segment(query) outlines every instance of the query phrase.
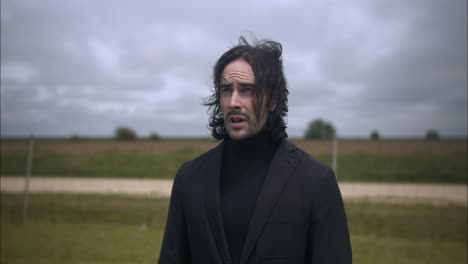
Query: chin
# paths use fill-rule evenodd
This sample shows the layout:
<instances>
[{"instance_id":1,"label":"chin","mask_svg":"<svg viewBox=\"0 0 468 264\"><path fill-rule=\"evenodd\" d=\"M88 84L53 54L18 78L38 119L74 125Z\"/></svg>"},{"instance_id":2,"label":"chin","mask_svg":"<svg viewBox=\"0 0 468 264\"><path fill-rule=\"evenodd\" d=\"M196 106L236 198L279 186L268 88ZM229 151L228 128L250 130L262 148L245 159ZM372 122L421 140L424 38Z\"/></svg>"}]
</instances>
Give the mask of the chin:
<instances>
[{"instance_id":1,"label":"chin","mask_svg":"<svg viewBox=\"0 0 468 264\"><path fill-rule=\"evenodd\" d=\"M247 138L246 137L245 135L232 135L231 133L230 137L231 139L237 141L241 141Z\"/></svg>"},{"instance_id":2,"label":"chin","mask_svg":"<svg viewBox=\"0 0 468 264\"><path fill-rule=\"evenodd\" d=\"M249 135L243 132L238 133L234 132L230 131L232 132L228 132L229 137L233 140L237 141L241 141L248 138L249 136Z\"/></svg>"}]
</instances>

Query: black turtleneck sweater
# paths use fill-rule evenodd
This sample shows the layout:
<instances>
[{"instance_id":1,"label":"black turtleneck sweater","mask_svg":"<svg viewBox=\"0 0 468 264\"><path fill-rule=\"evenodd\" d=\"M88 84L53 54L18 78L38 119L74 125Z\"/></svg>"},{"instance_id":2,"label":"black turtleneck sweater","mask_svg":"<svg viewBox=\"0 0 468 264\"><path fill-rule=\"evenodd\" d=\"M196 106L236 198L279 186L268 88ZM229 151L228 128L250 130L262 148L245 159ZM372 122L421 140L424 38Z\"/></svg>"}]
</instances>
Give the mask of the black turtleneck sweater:
<instances>
[{"instance_id":1,"label":"black turtleneck sweater","mask_svg":"<svg viewBox=\"0 0 468 264\"><path fill-rule=\"evenodd\" d=\"M223 160L221 183L221 210L223 219L224 227L232 262L234 264L239 263L250 220L254 209L255 209L256 201L268 170L271 161L277 145L273 144L268 134L261 133L242 141L235 141L228 138L225 141Z\"/></svg>"}]
</instances>

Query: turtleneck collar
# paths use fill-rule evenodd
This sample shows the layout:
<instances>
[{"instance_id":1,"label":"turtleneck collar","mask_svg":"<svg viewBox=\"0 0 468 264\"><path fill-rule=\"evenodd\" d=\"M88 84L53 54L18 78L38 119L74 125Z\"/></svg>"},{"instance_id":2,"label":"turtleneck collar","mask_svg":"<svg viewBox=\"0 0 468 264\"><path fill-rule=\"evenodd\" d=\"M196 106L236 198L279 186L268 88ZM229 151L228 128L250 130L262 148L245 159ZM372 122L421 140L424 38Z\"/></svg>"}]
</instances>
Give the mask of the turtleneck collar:
<instances>
[{"instance_id":1,"label":"turtleneck collar","mask_svg":"<svg viewBox=\"0 0 468 264\"><path fill-rule=\"evenodd\" d=\"M225 141L226 145L225 146L228 154L247 156L255 156L263 153L267 153L272 152L275 148L275 144L268 132L263 131L251 137L244 140L238 141L232 139L228 136L226 136Z\"/></svg>"}]
</instances>

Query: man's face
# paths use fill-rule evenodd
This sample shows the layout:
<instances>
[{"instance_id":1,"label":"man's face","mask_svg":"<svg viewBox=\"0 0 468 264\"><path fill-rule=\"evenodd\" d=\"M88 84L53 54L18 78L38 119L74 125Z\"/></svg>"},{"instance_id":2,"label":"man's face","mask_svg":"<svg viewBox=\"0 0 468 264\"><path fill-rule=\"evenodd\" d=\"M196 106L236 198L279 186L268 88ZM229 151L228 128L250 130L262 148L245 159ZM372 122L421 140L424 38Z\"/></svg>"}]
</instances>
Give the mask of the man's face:
<instances>
[{"instance_id":1,"label":"man's face","mask_svg":"<svg viewBox=\"0 0 468 264\"><path fill-rule=\"evenodd\" d=\"M241 59L238 59L228 64L224 69L221 77L220 90L220 103L224 118L224 122L226 131L232 140L244 140L258 133L265 124L266 120L266 115L264 109L258 109L262 111L260 120L257 120L254 108L255 78L252 68L248 63Z\"/></svg>"}]
</instances>

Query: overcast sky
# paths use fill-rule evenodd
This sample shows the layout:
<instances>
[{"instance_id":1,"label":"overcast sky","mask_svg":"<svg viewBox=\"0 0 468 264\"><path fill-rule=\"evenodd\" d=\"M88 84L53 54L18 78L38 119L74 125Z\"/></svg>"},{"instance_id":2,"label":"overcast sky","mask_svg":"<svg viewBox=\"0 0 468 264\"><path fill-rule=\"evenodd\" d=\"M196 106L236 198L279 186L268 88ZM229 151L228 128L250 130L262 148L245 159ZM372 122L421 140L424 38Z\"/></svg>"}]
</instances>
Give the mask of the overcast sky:
<instances>
[{"instance_id":1,"label":"overcast sky","mask_svg":"<svg viewBox=\"0 0 468 264\"><path fill-rule=\"evenodd\" d=\"M217 1L110 1L49 1L1 0L1 136L24 136L32 133L38 136L110 136L117 126L129 126L143 137L155 131L164 136L209 136L207 111L201 104L212 88L212 66L222 53L236 43L239 36L268 38L282 43L284 63L289 92L288 134L293 137L301 137L308 122L319 117L332 122L342 137L368 137L372 130L378 130L382 137L399 137L422 136L430 129L437 129L442 136L467 136L467 0L410 0L317 1L303 0Z\"/></svg>"}]
</instances>

